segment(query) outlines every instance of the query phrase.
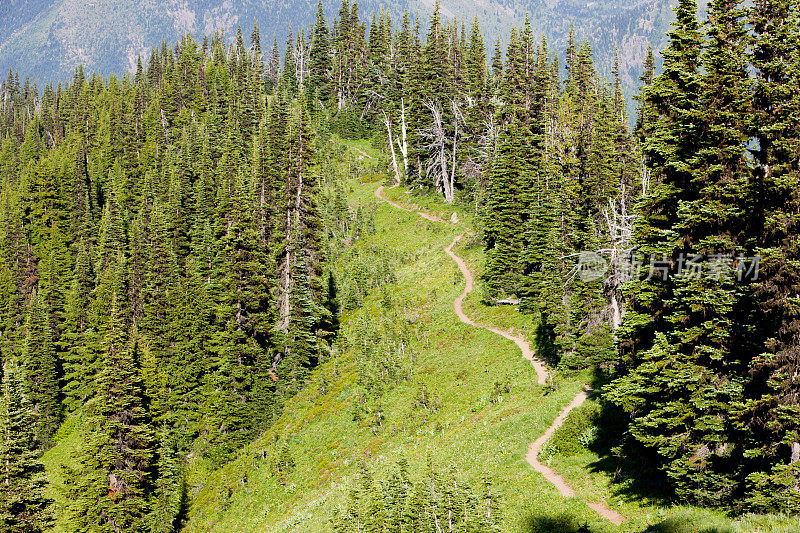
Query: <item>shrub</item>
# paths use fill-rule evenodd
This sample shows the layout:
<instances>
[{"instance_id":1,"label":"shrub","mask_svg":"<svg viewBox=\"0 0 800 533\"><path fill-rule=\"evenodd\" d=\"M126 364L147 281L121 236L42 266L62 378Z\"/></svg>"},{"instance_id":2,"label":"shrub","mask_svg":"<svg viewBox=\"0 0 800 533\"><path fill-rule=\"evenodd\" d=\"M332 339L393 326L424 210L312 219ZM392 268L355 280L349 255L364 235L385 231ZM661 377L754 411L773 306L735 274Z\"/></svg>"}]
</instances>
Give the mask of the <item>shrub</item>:
<instances>
[{"instance_id":1,"label":"shrub","mask_svg":"<svg viewBox=\"0 0 800 533\"><path fill-rule=\"evenodd\" d=\"M577 454L592 446L598 438L598 430L596 423L600 410L599 405L592 401L588 401L580 408L572 411L562 426L555 431L551 441L558 454L566 456Z\"/></svg>"}]
</instances>

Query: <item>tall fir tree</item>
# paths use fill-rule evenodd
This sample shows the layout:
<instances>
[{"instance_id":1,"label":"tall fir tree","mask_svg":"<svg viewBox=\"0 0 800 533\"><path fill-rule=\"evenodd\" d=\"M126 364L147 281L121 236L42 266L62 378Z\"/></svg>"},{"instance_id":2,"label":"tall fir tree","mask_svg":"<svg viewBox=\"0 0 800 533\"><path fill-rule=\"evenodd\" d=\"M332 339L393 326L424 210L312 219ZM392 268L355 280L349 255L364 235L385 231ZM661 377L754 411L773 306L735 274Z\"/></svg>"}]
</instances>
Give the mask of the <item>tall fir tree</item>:
<instances>
[{"instance_id":1,"label":"tall fir tree","mask_svg":"<svg viewBox=\"0 0 800 533\"><path fill-rule=\"evenodd\" d=\"M53 524L52 501L45 496L46 479L44 465L39 461L42 450L37 440L35 411L27 396L25 383L20 369L14 358L7 358L3 370L2 389L2 401L0 401L0 459L3 465L0 471L0 523L5 531L12 533L35 533L48 531Z\"/></svg>"},{"instance_id":2,"label":"tall fir tree","mask_svg":"<svg viewBox=\"0 0 800 533\"><path fill-rule=\"evenodd\" d=\"M40 445L46 445L59 425L59 400L58 373L56 355L52 340L52 336L48 312L44 302L37 291L34 291L29 302L25 326L25 336L22 353L22 370L26 385L26 395L30 402L36 418L36 428L35 433L37 441Z\"/></svg>"},{"instance_id":3,"label":"tall fir tree","mask_svg":"<svg viewBox=\"0 0 800 533\"><path fill-rule=\"evenodd\" d=\"M755 511L774 511L797 512L799 506L796 489L800 466L796 458L800 440L798 421L797 385L792 378L800 360L800 321L797 310L797 296L790 296L792 289L800 284L800 249L798 245L800 197L800 160L800 55L800 5L795 0L781 1L763 0L749 7L747 20L752 27L751 63L756 72L750 112L749 135L757 140L757 148L753 151L755 163L751 194L756 200L749 221L759 238L756 246L761 259L755 292L763 318L759 323L766 341L763 350L750 364L752 379L747 388L747 400L741 408L740 420L746 435L746 455L749 460L747 482L747 507Z\"/></svg>"},{"instance_id":4,"label":"tall fir tree","mask_svg":"<svg viewBox=\"0 0 800 533\"><path fill-rule=\"evenodd\" d=\"M325 107L330 106L333 96L331 49L329 31L320 0L318 7L313 31L310 51L309 80L307 87L310 98L320 100Z\"/></svg>"},{"instance_id":5,"label":"tall fir tree","mask_svg":"<svg viewBox=\"0 0 800 533\"><path fill-rule=\"evenodd\" d=\"M69 506L69 522L71 530L78 532L108 531L145 531L150 508L148 500L149 488L153 482L154 468L154 434L148 416L146 402L137 366L138 350L134 335L129 332L119 312L119 303L115 293L112 297L108 328L103 340L104 354L103 366L98 376L98 394L87 407L89 417L76 458L76 466L65 471Z\"/></svg>"},{"instance_id":6,"label":"tall fir tree","mask_svg":"<svg viewBox=\"0 0 800 533\"><path fill-rule=\"evenodd\" d=\"M665 56L664 72L645 93L659 115L645 148L656 183L642 203L643 220L637 229L638 244L652 256L650 277L635 288L637 305L627 318L631 357L623 359L623 375L607 388L607 397L630 415L628 443L640 459L646 458L668 479L670 488L683 500L707 504L721 500L732 504L739 489L742 450L735 431L733 405L741 402L748 361L753 349L752 310L746 282L736 279L733 258L753 248L745 218L748 181L745 124L749 84L745 52L746 46L743 14L737 2L720 1L710 4L709 38L702 56L695 4L683 1L677 8L678 20Z\"/></svg>"},{"instance_id":7,"label":"tall fir tree","mask_svg":"<svg viewBox=\"0 0 800 533\"><path fill-rule=\"evenodd\" d=\"M284 333L283 350L276 355L273 367L282 378L287 391L294 392L301 386L308 370L318 362L320 356L318 339L321 316L323 246L322 248L322 222L318 206L319 182L313 163L313 140L307 113L301 109L300 115L290 130L288 172L281 202L283 222L279 230L284 240L277 256L278 280L278 328Z\"/></svg>"}]
</instances>

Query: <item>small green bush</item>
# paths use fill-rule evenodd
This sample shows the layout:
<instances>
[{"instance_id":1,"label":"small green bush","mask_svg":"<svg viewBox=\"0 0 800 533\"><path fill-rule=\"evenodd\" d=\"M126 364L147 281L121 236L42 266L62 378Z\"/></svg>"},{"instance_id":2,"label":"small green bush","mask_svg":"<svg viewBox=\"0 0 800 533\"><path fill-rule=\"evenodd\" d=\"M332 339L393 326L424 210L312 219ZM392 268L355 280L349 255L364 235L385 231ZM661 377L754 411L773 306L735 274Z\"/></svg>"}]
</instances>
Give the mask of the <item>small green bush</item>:
<instances>
[{"instance_id":1,"label":"small green bush","mask_svg":"<svg viewBox=\"0 0 800 533\"><path fill-rule=\"evenodd\" d=\"M592 401L588 401L580 408L572 411L562 426L554 432L551 442L556 449L558 454L566 456L577 454L592 446L598 436L598 429L595 424L600 411L599 405Z\"/></svg>"}]
</instances>

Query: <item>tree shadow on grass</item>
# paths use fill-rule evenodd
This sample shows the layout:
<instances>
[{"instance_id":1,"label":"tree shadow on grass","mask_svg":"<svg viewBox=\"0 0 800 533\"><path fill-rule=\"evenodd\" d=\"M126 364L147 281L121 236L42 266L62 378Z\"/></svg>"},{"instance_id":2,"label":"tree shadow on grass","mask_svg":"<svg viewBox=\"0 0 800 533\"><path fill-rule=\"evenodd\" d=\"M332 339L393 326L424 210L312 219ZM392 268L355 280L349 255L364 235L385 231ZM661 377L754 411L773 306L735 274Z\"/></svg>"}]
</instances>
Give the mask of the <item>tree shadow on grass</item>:
<instances>
[{"instance_id":1,"label":"tree shadow on grass","mask_svg":"<svg viewBox=\"0 0 800 533\"><path fill-rule=\"evenodd\" d=\"M633 461L627 461L622 468L618 459L614 456L609 448L593 445L591 449L599 456L598 460L587 464L586 470L593 474L601 473L610 477L612 481L609 488L617 498L630 502L646 503L661 506L669 506L674 504L662 473L643 466Z\"/></svg>"},{"instance_id":2,"label":"tree shadow on grass","mask_svg":"<svg viewBox=\"0 0 800 533\"><path fill-rule=\"evenodd\" d=\"M535 516L531 515L523 519L520 530L525 533L608 533L617 529L610 526L606 527L590 524L577 518L569 513L562 513L555 515L545 515ZM733 533L730 528L714 525L703 525L696 520L685 517L669 518L657 524L648 526L638 533Z\"/></svg>"},{"instance_id":3,"label":"tree shadow on grass","mask_svg":"<svg viewBox=\"0 0 800 533\"><path fill-rule=\"evenodd\" d=\"M731 528L713 525L707 526L700 524L695 520L669 518L657 524L648 527L643 533L733 533Z\"/></svg>"},{"instance_id":4,"label":"tree shadow on grass","mask_svg":"<svg viewBox=\"0 0 800 533\"><path fill-rule=\"evenodd\" d=\"M597 455L599 459L587 465L591 473L604 473L612 479L612 485L615 495L627 501L646 501L653 504L663 506L671 505L674 501L665 474L649 466L657 463L656 458L639 454L635 455L623 453L623 458L614 448L620 444L619 436L627 432L626 415L618 408L602 400L601 388L609 382L609 376L602 371L596 369L591 381L592 390L589 395L590 399L597 402L600 408L593 418L592 423L599 430L596 438L588 448Z\"/></svg>"},{"instance_id":5,"label":"tree shadow on grass","mask_svg":"<svg viewBox=\"0 0 800 533\"><path fill-rule=\"evenodd\" d=\"M581 521L567 513L559 513L561 514L550 516L529 516L523 519L521 530L526 533L605 533L606 529L598 529L590 527L587 523Z\"/></svg>"}]
</instances>

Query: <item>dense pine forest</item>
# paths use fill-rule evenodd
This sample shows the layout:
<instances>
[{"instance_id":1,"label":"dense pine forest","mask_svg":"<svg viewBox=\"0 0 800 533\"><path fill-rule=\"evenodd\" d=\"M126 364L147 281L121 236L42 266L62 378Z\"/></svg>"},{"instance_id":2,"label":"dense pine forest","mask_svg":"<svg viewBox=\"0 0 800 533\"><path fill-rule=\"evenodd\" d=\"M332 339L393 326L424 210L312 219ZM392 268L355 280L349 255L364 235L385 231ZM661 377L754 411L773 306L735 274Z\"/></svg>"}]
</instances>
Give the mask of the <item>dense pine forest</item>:
<instances>
[{"instance_id":1,"label":"dense pine forest","mask_svg":"<svg viewBox=\"0 0 800 533\"><path fill-rule=\"evenodd\" d=\"M225 465L275 423L321 365L356 350L364 361L352 418L378 434L383 426L381 392L409 379L414 370L400 362L414 324L381 314L382 325L341 325L343 314L362 306L366 292L392 279L400 259L379 254L354 256L353 243L376 230L372 214L349 206L336 140L365 140L381 154L368 171L379 180L472 212L485 256L480 297L489 307L514 303L534 328L537 355L563 376L589 371L600 394L595 432L619 479L635 478L667 500L743 513L800 511L800 8L797 0L712 1L705 21L698 19L696 0L680 0L660 72L650 52L636 110L626 110L618 69L597 73L590 43L571 36L566 50L552 50L527 24L510 32L507 49L484 41L477 21L443 20L438 5L428 22L407 13L398 22L379 12L367 20L346 0L330 26L319 5L314 26L263 49L257 25L250 33L164 43L139 60L135 74L105 79L78 69L70 82L42 87L12 71L1 85L0 352L2 363L0 520L4 531L48 531L57 520L69 531L179 531L187 516L187 466L199 457L215 468ZM432 462L416 480L403 461L382 482L364 464L343 508L329 522L334 531L438 531L445 516L452 531L498 531L503 508L488 479L465 479ZM41 456L56 444L59 426L77 425L81 442L61 468L63 507L55 511ZM296 460L277 440L271 471L285 485ZM442 407L422 386L410 411L427 418ZM492 404L512 389L498 377ZM397 307L384 291L384 308Z\"/></svg>"}]
</instances>

